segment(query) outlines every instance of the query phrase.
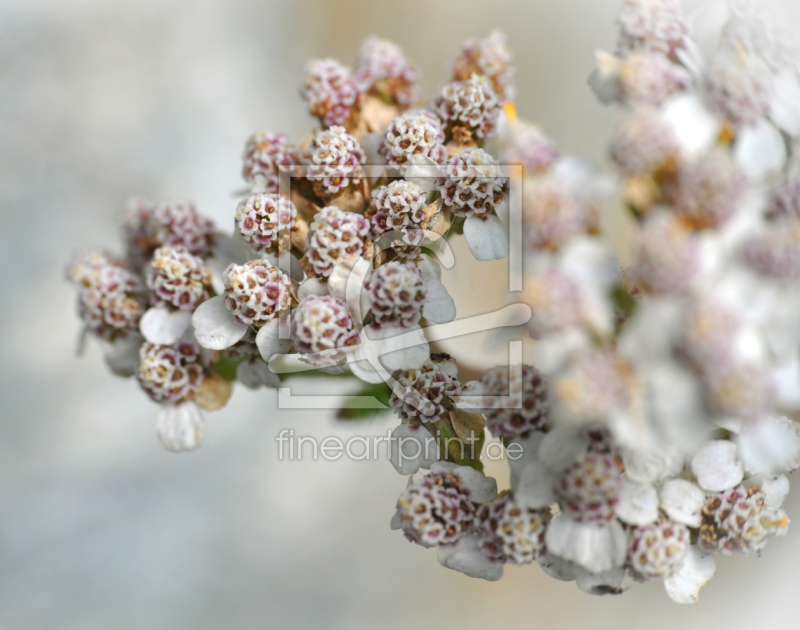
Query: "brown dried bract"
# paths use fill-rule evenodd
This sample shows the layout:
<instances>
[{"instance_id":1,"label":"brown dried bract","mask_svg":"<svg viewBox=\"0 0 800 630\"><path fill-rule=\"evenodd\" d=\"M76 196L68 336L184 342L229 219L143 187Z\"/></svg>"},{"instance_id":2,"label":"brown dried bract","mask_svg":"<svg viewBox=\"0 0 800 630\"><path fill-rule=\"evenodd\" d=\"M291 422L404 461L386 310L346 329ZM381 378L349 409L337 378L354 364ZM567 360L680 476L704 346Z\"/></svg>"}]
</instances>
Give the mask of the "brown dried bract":
<instances>
[{"instance_id":1,"label":"brown dried bract","mask_svg":"<svg viewBox=\"0 0 800 630\"><path fill-rule=\"evenodd\" d=\"M197 404L209 411L215 411L224 407L231 395L232 391L231 383L227 381L215 373L205 377L199 387L195 394L194 399Z\"/></svg>"}]
</instances>

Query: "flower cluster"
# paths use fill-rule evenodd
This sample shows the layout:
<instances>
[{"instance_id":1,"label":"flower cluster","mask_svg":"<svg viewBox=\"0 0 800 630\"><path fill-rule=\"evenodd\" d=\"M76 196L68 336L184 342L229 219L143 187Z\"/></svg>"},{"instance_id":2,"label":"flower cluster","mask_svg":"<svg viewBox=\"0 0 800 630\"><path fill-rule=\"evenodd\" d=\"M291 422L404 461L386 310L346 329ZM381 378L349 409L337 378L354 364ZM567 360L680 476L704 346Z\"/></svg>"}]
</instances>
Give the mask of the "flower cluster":
<instances>
[{"instance_id":1,"label":"flower cluster","mask_svg":"<svg viewBox=\"0 0 800 630\"><path fill-rule=\"evenodd\" d=\"M278 193L280 184L280 167L290 167L298 163L298 152L297 148L289 144L285 134L263 131L252 134L247 140L242 158L243 159L242 176L247 183L267 193Z\"/></svg>"},{"instance_id":2,"label":"flower cluster","mask_svg":"<svg viewBox=\"0 0 800 630\"><path fill-rule=\"evenodd\" d=\"M323 199L337 196L350 186L359 184L364 176L362 166L366 161L365 153L355 138L346 132L345 127L335 126L316 134L312 140L304 159L307 169L306 178L314 184L314 189L317 195Z\"/></svg>"},{"instance_id":3,"label":"flower cluster","mask_svg":"<svg viewBox=\"0 0 800 630\"><path fill-rule=\"evenodd\" d=\"M462 130L461 136L464 141L467 137L482 140L492 132L496 124L499 112L499 102L491 83L487 77L475 74L463 81L455 81L444 87L432 106L433 112L439 117L446 129L448 138L460 139L456 129Z\"/></svg>"},{"instance_id":4,"label":"flower cluster","mask_svg":"<svg viewBox=\"0 0 800 630\"><path fill-rule=\"evenodd\" d=\"M333 59L314 59L307 64L305 71L306 75L302 95L308 103L310 113L321 121L325 126L344 125L356 114L360 106L360 92L355 78L350 69Z\"/></svg>"},{"instance_id":5,"label":"flower cluster","mask_svg":"<svg viewBox=\"0 0 800 630\"><path fill-rule=\"evenodd\" d=\"M361 91L396 104L402 109L412 107L418 99L420 72L407 58L400 47L389 40L373 36L365 41L359 52L355 74L355 79Z\"/></svg>"},{"instance_id":6,"label":"flower cluster","mask_svg":"<svg viewBox=\"0 0 800 630\"><path fill-rule=\"evenodd\" d=\"M269 251L277 242L281 232L287 231L295 226L297 215L297 210L292 201L275 194L254 193L241 201L236 211L235 218L236 224L242 237L256 252L263 253Z\"/></svg>"}]
</instances>

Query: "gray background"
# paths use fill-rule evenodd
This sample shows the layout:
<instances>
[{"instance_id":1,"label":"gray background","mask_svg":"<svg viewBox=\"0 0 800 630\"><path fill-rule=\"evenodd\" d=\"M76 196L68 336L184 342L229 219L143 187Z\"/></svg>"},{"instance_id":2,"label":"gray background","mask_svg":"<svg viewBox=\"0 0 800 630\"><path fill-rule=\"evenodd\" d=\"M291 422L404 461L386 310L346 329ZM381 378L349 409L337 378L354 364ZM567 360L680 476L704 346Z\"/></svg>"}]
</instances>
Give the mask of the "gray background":
<instances>
[{"instance_id":1,"label":"gray background","mask_svg":"<svg viewBox=\"0 0 800 630\"><path fill-rule=\"evenodd\" d=\"M244 0L140 0L136 3L93 0L0 0L0 282L4 299L0 319L0 629L266 628L477 628L481 627L608 628L631 624L638 628L796 628L800 612L796 568L800 563L798 533L770 543L761 559L725 559L695 608L672 605L658 583L639 587L619 598L589 598L573 586L546 578L537 567L510 568L500 584L476 581L438 567L434 552L413 547L387 525L403 481L386 462L277 462L275 435L286 426L303 435L381 434L394 423L387 419L360 426L341 426L324 412L277 412L274 393L237 390L229 407L210 416L207 442L199 452L177 457L160 449L153 432L155 408L132 383L107 374L95 344L81 360L74 356L78 328L72 291L62 280L62 265L75 247L117 243L117 215L129 193L140 193L156 199L187 196L224 226L230 224L244 138L256 128L271 127L299 140L311 125L297 93L306 57L329 54L351 64L362 39L374 31L399 41L423 70L426 96L447 78L445 68L466 35L484 35L495 25L507 31L517 56L520 114L541 123L565 150L602 160L604 136L616 114L597 105L585 84L596 47L613 48L616 0L451 1L378 3L368 1L267 3ZM478 312L474 292L500 297L502 265L476 267L468 258L447 277L453 287L460 279L460 314ZM790 516L800 516L796 498L788 507ZM475 360L477 351L462 347L459 352Z\"/></svg>"}]
</instances>

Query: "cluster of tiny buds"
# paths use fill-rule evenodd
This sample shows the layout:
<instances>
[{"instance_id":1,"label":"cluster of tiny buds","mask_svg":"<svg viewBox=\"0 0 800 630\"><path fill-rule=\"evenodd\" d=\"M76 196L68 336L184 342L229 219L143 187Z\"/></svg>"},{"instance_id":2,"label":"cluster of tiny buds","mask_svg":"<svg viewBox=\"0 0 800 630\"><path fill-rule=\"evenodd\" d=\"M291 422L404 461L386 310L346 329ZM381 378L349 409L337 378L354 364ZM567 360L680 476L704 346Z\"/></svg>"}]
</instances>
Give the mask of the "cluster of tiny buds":
<instances>
[{"instance_id":1,"label":"cluster of tiny buds","mask_svg":"<svg viewBox=\"0 0 800 630\"><path fill-rule=\"evenodd\" d=\"M213 223L198 213L194 205L187 201L168 202L155 205L137 197L129 202L129 209L123 220L124 232L129 260L135 267L140 268L149 261L155 249L164 245L182 245L193 255L205 258L211 255L215 240Z\"/></svg>"},{"instance_id":2,"label":"cluster of tiny buds","mask_svg":"<svg viewBox=\"0 0 800 630\"><path fill-rule=\"evenodd\" d=\"M430 158L437 163L443 163L447 157L447 151L444 145L445 136L438 118L426 110L415 112L408 112L392 119L383 136L383 141L377 150L389 166L404 166L412 155L419 155Z\"/></svg>"},{"instance_id":3,"label":"cluster of tiny buds","mask_svg":"<svg viewBox=\"0 0 800 630\"><path fill-rule=\"evenodd\" d=\"M635 176L656 173L663 169L667 169L678 162L679 148L674 134L657 110L646 107L640 107L626 115L613 131L611 142L611 156L624 172L630 176Z\"/></svg>"},{"instance_id":4,"label":"cluster of tiny buds","mask_svg":"<svg viewBox=\"0 0 800 630\"><path fill-rule=\"evenodd\" d=\"M456 126L462 128L468 132L475 138L482 140L488 136L494 129L499 113L499 102L489 80L485 77L474 74L468 80L451 82L443 88L439 96L432 105L432 109L448 129L449 135L454 134Z\"/></svg>"},{"instance_id":5,"label":"cluster of tiny buds","mask_svg":"<svg viewBox=\"0 0 800 630\"><path fill-rule=\"evenodd\" d=\"M405 180L397 180L386 186L379 187L372 191L372 205L366 214L370 216L373 234L380 235L390 231L412 229L425 221L426 217L424 210L427 205L427 196L426 192L414 184Z\"/></svg>"},{"instance_id":6,"label":"cluster of tiny buds","mask_svg":"<svg viewBox=\"0 0 800 630\"><path fill-rule=\"evenodd\" d=\"M557 146L539 127L519 120L516 124L515 132L510 139L505 140L504 154L508 164L521 164L530 174L536 174L547 170L558 160L561 154Z\"/></svg>"},{"instance_id":7,"label":"cluster of tiny buds","mask_svg":"<svg viewBox=\"0 0 800 630\"><path fill-rule=\"evenodd\" d=\"M629 531L629 544L627 564L634 576L641 580L651 579L673 575L681 568L690 548L690 532L686 526L672 521L666 518L661 518L658 522L634 527Z\"/></svg>"},{"instance_id":8,"label":"cluster of tiny buds","mask_svg":"<svg viewBox=\"0 0 800 630\"><path fill-rule=\"evenodd\" d=\"M488 152L478 148L467 148L451 159L445 167L446 176L438 179L436 185L445 203L456 216L468 217L473 216L484 217L491 213L495 207L504 200L507 180L499 164Z\"/></svg>"},{"instance_id":9,"label":"cluster of tiny buds","mask_svg":"<svg viewBox=\"0 0 800 630\"><path fill-rule=\"evenodd\" d=\"M644 52L637 52L632 54L622 62L618 77L621 102L632 106L641 105L658 107L665 103L669 97L688 88L691 84L691 77L687 71L672 62L661 54Z\"/></svg>"},{"instance_id":10,"label":"cluster of tiny buds","mask_svg":"<svg viewBox=\"0 0 800 630\"><path fill-rule=\"evenodd\" d=\"M318 362L331 364L339 362L344 358L346 349L358 344L360 339L351 317L343 301L331 296L309 295L303 299L293 311L291 318L291 335L294 346L300 353L307 354L323 353Z\"/></svg>"},{"instance_id":11,"label":"cluster of tiny buds","mask_svg":"<svg viewBox=\"0 0 800 630\"><path fill-rule=\"evenodd\" d=\"M460 477L452 473L432 473L410 486L401 494L397 505L403 531L409 540L426 547L430 547L455 543L469 529L475 516L475 507L470 498L470 491L464 487Z\"/></svg>"},{"instance_id":12,"label":"cluster of tiny buds","mask_svg":"<svg viewBox=\"0 0 800 630\"><path fill-rule=\"evenodd\" d=\"M370 312L373 324L377 327L389 326L406 328L418 323L427 292L421 273L415 265L405 264L396 261L384 264L367 277L364 287L370 306Z\"/></svg>"},{"instance_id":13,"label":"cluster of tiny buds","mask_svg":"<svg viewBox=\"0 0 800 630\"><path fill-rule=\"evenodd\" d=\"M308 101L310 113L321 121L325 126L342 125L347 124L359 106L360 92L355 79L350 69L333 59L312 59L305 67L305 81L302 92L303 97Z\"/></svg>"},{"instance_id":14,"label":"cluster of tiny buds","mask_svg":"<svg viewBox=\"0 0 800 630\"><path fill-rule=\"evenodd\" d=\"M543 430L547 428L549 407L548 400L548 388L540 372L532 365L522 365L519 370L504 366L496 367L485 372L481 379L481 389L483 396L482 411L486 419L486 426L493 435L505 438L513 438L533 430ZM497 397L520 397L512 401L497 400Z\"/></svg>"},{"instance_id":15,"label":"cluster of tiny buds","mask_svg":"<svg viewBox=\"0 0 800 630\"><path fill-rule=\"evenodd\" d=\"M625 0L617 20L620 31L619 50L624 53L640 50L647 50L672 56L678 48L682 48L688 31L680 0Z\"/></svg>"},{"instance_id":16,"label":"cluster of tiny buds","mask_svg":"<svg viewBox=\"0 0 800 630\"><path fill-rule=\"evenodd\" d=\"M188 249L180 245L168 246L157 249L148 268L147 285L152 293L153 304L164 304L179 310L194 311L198 305L211 296L211 272L202 259L189 253Z\"/></svg>"},{"instance_id":17,"label":"cluster of tiny buds","mask_svg":"<svg viewBox=\"0 0 800 630\"><path fill-rule=\"evenodd\" d=\"M245 181L255 186L258 181L263 192L278 193L280 184L280 166L290 167L300 162L297 148L289 144L285 134L263 131L252 134L247 140L243 154L243 164L242 175Z\"/></svg>"},{"instance_id":18,"label":"cluster of tiny buds","mask_svg":"<svg viewBox=\"0 0 800 630\"><path fill-rule=\"evenodd\" d=\"M130 331L136 329L147 304L144 287L140 278L121 262L107 253L98 252L78 257L67 269L67 277L78 289L78 305L79 315L89 331L99 338L111 341L126 335Z\"/></svg>"},{"instance_id":19,"label":"cluster of tiny buds","mask_svg":"<svg viewBox=\"0 0 800 630\"><path fill-rule=\"evenodd\" d=\"M402 372L395 377L401 391L393 390L389 403L401 419L407 421L414 419L433 423L454 408L452 398L461 394L461 384L457 377L457 370L455 364L449 356L444 354L433 354L421 368Z\"/></svg>"},{"instance_id":20,"label":"cluster of tiny buds","mask_svg":"<svg viewBox=\"0 0 800 630\"><path fill-rule=\"evenodd\" d=\"M767 507L765 493L757 487L746 488L740 485L708 500L702 511L703 520L698 537L698 544L705 550L711 552L718 550L724 555L760 553L770 536L785 535L789 521L784 510Z\"/></svg>"},{"instance_id":21,"label":"cluster of tiny buds","mask_svg":"<svg viewBox=\"0 0 800 630\"><path fill-rule=\"evenodd\" d=\"M137 378L142 388L154 401L176 403L191 399L204 379L204 369L201 363L200 349L194 342L179 342L170 346L157 345L147 342L141 346Z\"/></svg>"},{"instance_id":22,"label":"cluster of tiny buds","mask_svg":"<svg viewBox=\"0 0 800 630\"><path fill-rule=\"evenodd\" d=\"M343 211L333 205L320 210L315 216L308 233L308 247L306 256L316 275L326 277L330 275L335 264L358 258L363 254L366 239L369 233L369 222L361 215L354 213Z\"/></svg>"},{"instance_id":23,"label":"cluster of tiny buds","mask_svg":"<svg viewBox=\"0 0 800 630\"><path fill-rule=\"evenodd\" d=\"M501 102L514 100L515 92L513 77L512 55L507 43L507 37L503 32L495 31L488 37L484 39L469 39L463 43L461 55L453 63L453 79L457 81L467 81L475 74L483 75L492 81L493 88Z\"/></svg>"},{"instance_id":24,"label":"cluster of tiny buds","mask_svg":"<svg viewBox=\"0 0 800 630\"><path fill-rule=\"evenodd\" d=\"M560 181L552 175L546 175L527 182L523 190L524 235L528 246L534 250L558 250L570 237L590 231L595 223L594 210L575 195Z\"/></svg>"},{"instance_id":25,"label":"cluster of tiny buds","mask_svg":"<svg viewBox=\"0 0 800 630\"><path fill-rule=\"evenodd\" d=\"M590 451L575 461L562 473L555 486L555 493L564 512L579 522L607 522L614 517L622 482L620 463L614 455L594 452Z\"/></svg>"},{"instance_id":26,"label":"cluster of tiny buds","mask_svg":"<svg viewBox=\"0 0 800 630\"><path fill-rule=\"evenodd\" d=\"M395 103L402 109L408 109L416 103L419 95L419 84L420 72L407 58L400 47L392 41L371 35L364 43L359 52L355 74L355 80L361 91Z\"/></svg>"},{"instance_id":27,"label":"cluster of tiny buds","mask_svg":"<svg viewBox=\"0 0 800 630\"><path fill-rule=\"evenodd\" d=\"M223 278L225 297L225 304L238 323L258 327L268 322L288 309L291 302L291 281L285 273L265 260L256 260L240 265L232 264L224 271Z\"/></svg>"},{"instance_id":28,"label":"cluster of tiny buds","mask_svg":"<svg viewBox=\"0 0 800 630\"><path fill-rule=\"evenodd\" d=\"M545 531L550 519L550 510L530 510L518 505L510 491L504 491L491 501L479 507L474 518L474 528L480 538L480 550L492 561L519 565L526 564L539 560L545 552Z\"/></svg>"},{"instance_id":29,"label":"cluster of tiny buds","mask_svg":"<svg viewBox=\"0 0 800 630\"><path fill-rule=\"evenodd\" d=\"M323 199L334 197L340 194L351 185L358 185L364 177L363 166L366 162L366 156L358 141L341 126L334 126L329 129L318 132L313 138L303 159L307 166L306 175L307 179L314 183L314 192Z\"/></svg>"},{"instance_id":30,"label":"cluster of tiny buds","mask_svg":"<svg viewBox=\"0 0 800 630\"><path fill-rule=\"evenodd\" d=\"M769 226L764 233L751 238L743 244L742 251L744 261L753 269L763 276L780 280L797 280L800 276L800 224L795 221L790 222L783 222L779 225Z\"/></svg>"},{"instance_id":31,"label":"cluster of tiny buds","mask_svg":"<svg viewBox=\"0 0 800 630\"><path fill-rule=\"evenodd\" d=\"M266 253L276 245L281 232L289 230L295 226L297 215L297 209L292 201L273 193L254 193L240 202L237 208L235 216L235 223L243 239L256 251L260 253Z\"/></svg>"}]
</instances>

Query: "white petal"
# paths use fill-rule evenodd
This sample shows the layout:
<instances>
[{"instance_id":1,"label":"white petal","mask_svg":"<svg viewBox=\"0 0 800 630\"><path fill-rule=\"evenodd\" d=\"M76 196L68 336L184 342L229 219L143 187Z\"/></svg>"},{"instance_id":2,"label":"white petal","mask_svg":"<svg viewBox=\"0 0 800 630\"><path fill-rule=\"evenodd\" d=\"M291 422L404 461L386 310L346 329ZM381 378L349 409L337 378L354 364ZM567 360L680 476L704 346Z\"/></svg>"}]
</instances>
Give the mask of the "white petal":
<instances>
[{"instance_id":1,"label":"white petal","mask_svg":"<svg viewBox=\"0 0 800 630\"><path fill-rule=\"evenodd\" d=\"M459 467L457 463L439 460L433 463L430 468L430 472L435 474L448 473L452 473Z\"/></svg>"},{"instance_id":2,"label":"white petal","mask_svg":"<svg viewBox=\"0 0 800 630\"><path fill-rule=\"evenodd\" d=\"M328 279L328 290L330 295L344 301L354 321L360 325L368 308L368 297L363 291L363 285L372 268L370 262L363 258L358 258L340 262L335 265Z\"/></svg>"},{"instance_id":3,"label":"white petal","mask_svg":"<svg viewBox=\"0 0 800 630\"><path fill-rule=\"evenodd\" d=\"M713 555L705 555L697 546L692 546L680 571L676 574L664 579L665 590L673 601L683 604L692 604L697 602L700 590L713 576L716 570L716 563Z\"/></svg>"},{"instance_id":4,"label":"white petal","mask_svg":"<svg viewBox=\"0 0 800 630\"><path fill-rule=\"evenodd\" d=\"M465 488L470 491L470 500L476 503L484 504L495 498L497 494L497 483L495 479L491 477L487 477L477 470L469 466L461 466L452 471L461 477Z\"/></svg>"},{"instance_id":5,"label":"white petal","mask_svg":"<svg viewBox=\"0 0 800 630\"><path fill-rule=\"evenodd\" d=\"M692 482L681 479L673 479L665 482L660 491L661 507L671 520L692 527L699 527L701 523L701 512L706 500L705 492Z\"/></svg>"},{"instance_id":6,"label":"white petal","mask_svg":"<svg viewBox=\"0 0 800 630\"><path fill-rule=\"evenodd\" d=\"M495 215L490 215L483 219L473 216L467 218L464 223L463 232L472 253L475 258L480 261L485 261L506 258L509 253L509 238L508 229Z\"/></svg>"},{"instance_id":7,"label":"white petal","mask_svg":"<svg viewBox=\"0 0 800 630\"><path fill-rule=\"evenodd\" d=\"M528 464L538 460L538 454L540 446L545 434L538 431L531 431L527 436L514 438L509 444L509 446L514 445L509 452L507 449L507 458L510 471L510 486L515 493L518 488L518 483L523 471Z\"/></svg>"},{"instance_id":8,"label":"white petal","mask_svg":"<svg viewBox=\"0 0 800 630\"><path fill-rule=\"evenodd\" d=\"M374 133L367 133L360 138L359 143L364 151L366 158L366 165L370 165L379 166L384 164L384 159L379 153L379 149L383 142L383 138L382 134Z\"/></svg>"},{"instance_id":9,"label":"white petal","mask_svg":"<svg viewBox=\"0 0 800 630\"><path fill-rule=\"evenodd\" d=\"M580 523L562 513L556 516L548 526L545 537L545 541L549 551L584 568L593 573L599 573L623 566L627 552L627 536L618 521L613 520L606 524Z\"/></svg>"},{"instance_id":10,"label":"white petal","mask_svg":"<svg viewBox=\"0 0 800 630\"><path fill-rule=\"evenodd\" d=\"M139 352L142 344L144 340L142 336L135 332L130 332L128 335L112 343L104 355L106 363L113 373L119 376L128 377L133 376L136 372L138 368L140 359Z\"/></svg>"},{"instance_id":11,"label":"white petal","mask_svg":"<svg viewBox=\"0 0 800 630\"><path fill-rule=\"evenodd\" d=\"M192 322L197 340L200 345L211 350L223 350L233 345L242 339L248 330L248 326L236 322L233 316L226 306L223 296L216 296L200 304L192 317Z\"/></svg>"},{"instance_id":12,"label":"white petal","mask_svg":"<svg viewBox=\"0 0 800 630\"><path fill-rule=\"evenodd\" d=\"M645 525L655 522L659 515L659 504L658 493L652 485L647 483L638 483L624 478L616 511L618 518L624 522L633 525Z\"/></svg>"},{"instance_id":13,"label":"white petal","mask_svg":"<svg viewBox=\"0 0 800 630\"><path fill-rule=\"evenodd\" d=\"M555 479L551 471L542 463L538 461L534 461L527 464L520 474L514 490L516 500L520 505L533 509L543 508L556 500L553 490Z\"/></svg>"},{"instance_id":14,"label":"white petal","mask_svg":"<svg viewBox=\"0 0 800 630\"><path fill-rule=\"evenodd\" d=\"M319 278L308 278L299 285L297 292L297 296L299 301L310 295L324 296L328 294L328 286L326 282L322 282Z\"/></svg>"},{"instance_id":15,"label":"white petal","mask_svg":"<svg viewBox=\"0 0 800 630\"><path fill-rule=\"evenodd\" d=\"M549 576L561 581L573 581L584 570L572 563L550 553L546 553L538 562L542 570Z\"/></svg>"},{"instance_id":16,"label":"white petal","mask_svg":"<svg viewBox=\"0 0 800 630\"><path fill-rule=\"evenodd\" d=\"M682 466L682 461L680 457L661 452L651 451L643 451L627 449L622 452L625 466L625 474L630 480L646 483L654 483L679 472Z\"/></svg>"},{"instance_id":17,"label":"white petal","mask_svg":"<svg viewBox=\"0 0 800 630\"><path fill-rule=\"evenodd\" d=\"M773 86L774 94L772 102L770 115L773 122L790 136L797 137L800 133L800 85L796 71L786 71L773 78Z\"/></svg>"},{"instance_id":18,"label":"white petal","mask_svg":"<svg viewBox=\"0 0 800 630\"><path fill-rule=\"evenodd\" d=\"M158 345L171 345L180 340L188 328L192 318L192 312L178 310L174 311L170 310L164 305L158 305L147 310L143 315L140 322L140 331L148 342Z\"/></svg>"},{"instance_id":19,"label":"white petal","mask_svg":"<svg viewBox=\"0 0 800 630\"><path fill-rule=\"evenodd\" d=\"M569 467L581 455L585 452L586 448L585 442L579 436L579 431L577 427L562 424L557 426L544 437L539 449L539 458L553 471L560 472Z\"/></svg>"},{"instance_id":20,"label":"white petal","mask_svg":"<svg viewBox=\"0 0 800 630\"><path fill-rule=\"evenodd\" d=\"M739 131L734 148L735 159L744 172L752 181L759 182L770 176L779 172L786 163L787 156L785 143L779 130L772 124L765 119L761 119L753 126L745 127Z\"/></svg>"},{"instance_id":21,"label":"white petal","mask_svg":"<svg viewBox=\"0 0 800 630\"><path fill-rule=\"evenodd\" d=\"M253 359L248 361L244 361L238 365L236 374L237 380L243 384L247 388L255 390L262 387L277 388L282 384L277 374L271 371L267 363L260 359Z\"/></svg>"},{"instance_id":22,"label":"white petal","mask_svg":"<svg viewBox=\"0 0 800 630\"><path fill-rule=\"evenodd\" d=\"M432 280L440 280L442 274L441 265L438 260L427 255L423 254L419 258L415 259L414 263L421 273L424 281L428 282Z\"/></svg>"},{"instance_id":23,"label":"white petal","mask_svg":"<svg viewBox=\"0 0 800 630\"><path fill-rule=\"evenodd\" d=\"M777 418L761 417L745 422L739 435L739 452L748 472L755 474L765 474L769 475L785 472L792 462L796 460L800 454L800 445L794 423L786 417Z\"/></svg>"},{"instance_id":24,"label":"white petal","mask_svg":"<svg viewBox=\"0 0 800 630\"><path fill-rule=\"evenodd\" d=\"M200 446L205 436L205 424L203 416L196 404L192 402L187 402L174 405L162 405L157 417L156 432L163 446L167 449L176 453L193 450Z\"/></svg>"},{"instance_id":25,"label":"white petal","mask_svg":"<svg viewBox=\"0 0 800 630\"><path fill-rule=\"evenodd\" d=\"M404 179L412 183L427 192L432 192L435 188L435 182L436 178L443 174L443 170L435 161L428 157L421 154L414 154L408 159L407 166L405 170Z\"/></svg>"},{"instance_id":26,"label":"white petal","mask_svg":"<svg viewBox=\"0 0 800 630\"><path fill-rule=\"evenodd\" d=\"M784 363L773 371L770 378L775 394L775 404L778 408L787 409L796 409L800 408L800 361L793 357Z\"/></svg>"},{"instance_id":27,"label":"white petal","mask_svg":"<svg viewBox=\"0 0 800 630\"><path fill-rule=\"evenodd\" d=\"M423 305L422 314L424 318L434 323L439 324L448 323L454 320L456 315L456 307L445 286L439 280L433 280L426 283L427 295Z\"/></svg>"},{"instance_id":28,"label":"white petal","mask_svg":"<svg viewBox=\"0 0 800 630\"><path fill-rule=\"evenodd\" d=\"M685 95L670 100L664 107L663 116L672 129L685 157L692 158L708 149L715 140L719 132L719 122L706 108L696 95Z\"/></svg>"},{"instance_id":29,"label":"white petal","mask_svg":"<svg viewBox=\"0 0 800 630\"><path fill-rule=\"evenodd\" d=\"M392 432L390 444L390 461L399 474L411 475L417 472L422 468L429 469L433 463L438 460L438 445L429 431L423 426L412 427L406 423L402 423Z\"/></svg>"},{"instance_id":30,"label":"white petal","mask_svg":"<svg viewBox=\"0 0 800 630\"><path fill-rule=\"evenodd\" d=\"M444 567L461 572L470 577L484 579L488 581L496 581L502 578L504 567L502 563L490 561L480 549L480 539L475 534L468 534L460 538L455 544L440 546L438 552L438 560Z\"/></svg>"},{"instance_id":31,"label":"white petal","mask_svg":"<svg viewBox=\"0 0 800 630\"><path fill-rule=\"evenodd\" d=\"M744 472L742 464L737 458L737 448L735 443L725 440L717 440L708 443L699 449L691 461L691 469L697 479L698 485L705 490L715 492L721 492L734 487L743 480Z\"/></svg>"},{"instance_id":32,"label":"white petal","mask_svg":"<svg viewBox=\"0 0 800 630\"><path fill-rule=\"evenodd\" d=\"M622 591L621 587L626 575L626 570L621 567L598 573L592 573L579 568L576 578L576 583L579 588L585 592L594 595L620 594Z\"/></svg>"},{"instance_id":33,"label":"white petal","mask_svg":"<svg viewBox=\"0 0 800 630\"><path fill-rule=\"evenodd\" d=\"M284 354L290 351L292 345L290 339L279 339L279 332L281 325L279 318L275 318L261 327L256 336L256 345L262 358L268 362L275 354Z\"/></svg>"},{"instance_id":34,"label":"white petal","mask_svg":"<svg viewBox=\"0 0 800 630\"><path fill-rule=\"evenodd\" d=\"M765 502L768 507L776 509L782 506L790 490L790 484L788 479L785 475L781 475L774 479L768 478L763 481L761 488L766 495Z\"/></svg>"},{"instance_id":35,"label":"white petal","mask_svg":"<svg viewBox=\"0 0 800 630\"><path fill-rule=\"evenodd\" d=\"M378 330L371 327L363 328L361 336L361 343L355 347L351 360L360 362L354 370L351 362L351 369L355 375L369 382L380 382L382 372L389 374L401 369L419 369L429 357L429 348L422 329L418 325L407 329L385 327Z\"/></svg>"},{"instance_id":36,"label":"white petal","mask_svg":"<svg viewBox=\"0 0 800 630\"><path fill-rule=\"evenodd\" d=\"M483 394L481 381L470 381L462 385L461 395L452 397L453 401L458 409L473 410L478 410L482 409L483 403Z\"/></svg>"}]
</instances>

